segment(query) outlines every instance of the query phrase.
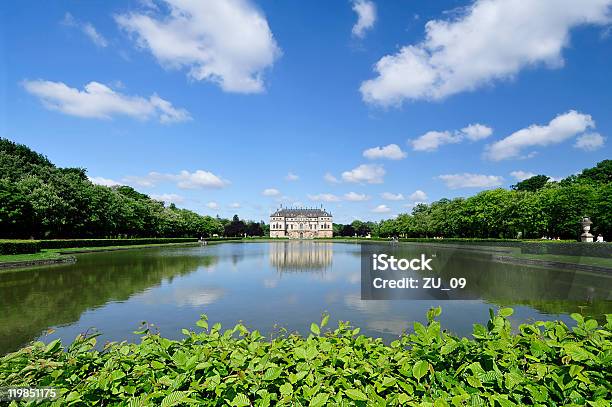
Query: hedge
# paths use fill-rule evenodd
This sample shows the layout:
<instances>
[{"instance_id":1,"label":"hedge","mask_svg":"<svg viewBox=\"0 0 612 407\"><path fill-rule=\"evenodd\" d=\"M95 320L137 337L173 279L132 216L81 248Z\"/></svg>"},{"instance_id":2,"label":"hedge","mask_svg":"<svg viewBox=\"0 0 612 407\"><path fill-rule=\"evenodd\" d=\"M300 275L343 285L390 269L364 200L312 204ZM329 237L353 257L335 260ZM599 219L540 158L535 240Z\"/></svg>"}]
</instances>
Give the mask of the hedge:
<instances>
[{"instance_id":1,"label":"hedge","mask_svg":"<svg viewBox=\"0 0 612 407\"><path fill-rule=\"evenodd\" d=\"M143 335L140 343L110 343L97 350L95 336L80 336L65 349L58 339L48 344L39 342L0 358L0 386L23 387L53 386L58 389L59 397L53 405L129 405L268 406L272 405L347 406L459 406L582 405L594 407L610 406L612 399L612 315L607 316L605 326L574 313L575 326L570 328L564 322L536 322L512 328L509 318L513 312L511 308L501 308L495 316L492 310L488 325L475 324L471 339L457 337L445 331L435 319L442 312L438 308L428 311L428 325L414 322L414 334L403 335L387 346L381 339L358 335L360 330L340 321L336 330L324 332L329 316L325 314L320 324L312 323L309 337L280 334L269 340L240 324L222 333L220 323L210 327L205 315L197 323L198 331L183 329L184 339L176 341L152 334L146 326L139 333Z\"/></svg>"},{"instance_id":2,"label":"hedge","mask_svg":"<svg viewBox=\"0 0 612 407\"><path fill-rule=\"evenodd\" d=\"M31 240L0 240L0 255L27 254L33 254L39 252L41 247L39 241Z\"/></svg>"},{"instance_id":3,"label":"hedge","mask_svg":"<svg viewBox=\"0 0 612 407\"><path fill-rule=\"evenodd\" d=\"M69 248L92 247L120 246L137 245L159 244L170 243L182 243L197 242L199 238L138 238L134 239L68 239L46 240L41 240L40 243L42 249L56 249Z\"/></svg>"}]
</instances>

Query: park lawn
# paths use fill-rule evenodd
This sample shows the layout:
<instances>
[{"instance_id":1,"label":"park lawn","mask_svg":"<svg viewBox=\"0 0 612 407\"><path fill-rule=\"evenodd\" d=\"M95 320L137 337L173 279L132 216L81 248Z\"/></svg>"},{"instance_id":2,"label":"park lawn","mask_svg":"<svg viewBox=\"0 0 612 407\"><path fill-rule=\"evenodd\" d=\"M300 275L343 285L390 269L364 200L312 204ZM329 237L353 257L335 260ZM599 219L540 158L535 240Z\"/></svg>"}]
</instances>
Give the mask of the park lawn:
<instances>
[{"instance_id":1,"label":"park lawn","mask_svg":"<svg viewBox=\"0 0 612 407\"><path fill-rule=\"evenodd\" d=\"M16 262L51 260L61 258L65 254L84 252L96 252L114 250L120 250L137 249L159 247L175 246L196 245L199 243L190 242L186 243L171 243L153 244L122 246L83 247L73 248L44 249L37 253L32 254L0 255L0 264Z\"/></svg>"},{"instance_id":2,"label":"park lawn","mask_svg":"<svg viewBox=\"0 0 612 407\"><path fill-rule=\"evenodd\" d=\"M41 260L45 260L56 259L62 256L56 251L43 251L33 254L26 254L4 255L0 255L0 263L5 263L26 261Z\"/></svg>"}]
</instances>

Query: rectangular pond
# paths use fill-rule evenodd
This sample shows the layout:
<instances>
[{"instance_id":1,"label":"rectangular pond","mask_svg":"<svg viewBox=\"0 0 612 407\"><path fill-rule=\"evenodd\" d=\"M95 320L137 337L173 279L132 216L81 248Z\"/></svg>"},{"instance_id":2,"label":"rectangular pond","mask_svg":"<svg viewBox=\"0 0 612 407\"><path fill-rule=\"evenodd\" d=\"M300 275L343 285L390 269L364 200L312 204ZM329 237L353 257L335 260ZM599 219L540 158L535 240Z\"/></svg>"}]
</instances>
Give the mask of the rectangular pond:
<instances>
[{"instance_id":1,"label":"rectangular pond","mask_svg":"<svg viewBox=\"0 0 612 407\"><path fill-rule=\"evenodd\" d=\"M179 247L80 254L76 264L20 270L0 273L0 353L10 352L38 338L47 341L59 338L68 343L80 333L101 331L100 344L106 341L139 340L134 332L144 320L168 338L181 338L181 328L194 329L200 314L207 313L211 322L220 322L228 328L240 321L266 335L283 329L307 334L311 322L318 322L323 312L331 313L330 326L338 320L348 320L362 329L362 333L390 340L407 330L411 332L413 321L425 321L426 310L439 304L443 311L440 319L444 328L461 335L469 335L473 323L486 323L489 308L512 306L516 311L511 318L515 324L538 319L559 319L570 322L569 313L578 312L601 319L603 314L612 312L612 275L586 273L496 262L491 252L408 244L401 244L393 250L406 257L431 256L446 270L458 271L469 279L478 300L443 301L438 299L363 301L360 288L361 246L357 244L308 241L281 241L253 243L227 243L197 247ZM381 251L389 247L382 244Z\"/></svg>"}]
</instances>

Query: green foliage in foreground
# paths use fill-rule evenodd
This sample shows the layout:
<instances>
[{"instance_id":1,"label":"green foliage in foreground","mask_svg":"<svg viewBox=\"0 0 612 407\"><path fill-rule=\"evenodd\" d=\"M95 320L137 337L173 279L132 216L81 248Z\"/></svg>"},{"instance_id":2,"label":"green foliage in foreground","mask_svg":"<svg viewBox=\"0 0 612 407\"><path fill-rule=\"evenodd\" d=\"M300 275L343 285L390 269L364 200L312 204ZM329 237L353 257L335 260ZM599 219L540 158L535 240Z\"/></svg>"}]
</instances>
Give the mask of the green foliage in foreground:
<instances>
[{"instance_id":1,"label":"green foliage in foreground","mask_svg":"<svg viewBox=\"0 0 612 407\"><path fill-rule=\"evenodd\" d=\"M513 309L506 308L491 316L488 326L474 325L473 339L459 338L446 333L434 318L440 313L440 308L429 310L427 326L415 322L414 332L386 345L381 340L359 335L359 329L341 322L335 331L322 333L330 316L325 316L319 325L313 323L308 339L294 334L266 340L256 331L250 332L240 324L222 334L220 323L210 328L205 315L197 324L203 331L182 330L186 338L180 341L169 340L144 330L141 344L110 343L101 351L95 350L96 337L79 337L65 350L58 340L45 345L40 342L0 358L0 386L55 386L63 390L55 405L79 404L84 405L229 405L233 406L300 405L412 405L441 406L482 405L511 406L523 404L540 406L563 405L609 406L612 398L612 315L608 315L605 326L574 313L577 326L570 328L561 322L539 322L521 325L514 334L508 319Z\"/></svg>"},{"instance_id":2,"label":"green foliage in foreground","mask_svg":"<svg viewBox=\"0 0 612 407\"><path fill-rule=\"evenodd\" d=\"M40 242L36 241L28 240L0 240L0 255L32 254L40 251Z\"/></svg>"}]
</instances>

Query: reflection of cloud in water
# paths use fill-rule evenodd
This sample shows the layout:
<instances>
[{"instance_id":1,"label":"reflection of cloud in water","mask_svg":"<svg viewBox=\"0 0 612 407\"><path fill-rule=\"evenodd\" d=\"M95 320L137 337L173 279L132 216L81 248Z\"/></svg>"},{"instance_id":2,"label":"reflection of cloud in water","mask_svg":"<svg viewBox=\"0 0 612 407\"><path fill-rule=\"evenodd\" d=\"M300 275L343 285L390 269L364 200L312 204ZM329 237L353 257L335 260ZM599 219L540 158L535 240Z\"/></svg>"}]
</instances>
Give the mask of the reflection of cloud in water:
<instances>
[{"instance_id":1,"label":"reflection of cloud in water","mask_svg":"<svg viewBox=\"0 0 612 407\"><path fill-rule=\"evenodd\" d=\"M349 273L347 276L347 280L352 284L359 284L361 281L361 273L359 272L352 272L354 273Z\"/></svg>"},{"instance_id":2,"label":"reflection of cloud in water","mask_svg":"<svg viewBox=\"0 0 612 407\"><path fill-rule=\"evenodd\" d=\"M268 279L264 279L263 282L264 287L269 288L276 288L278 284L279 280L280 279L273 278L275 279L271 279L267 278Z\"/></svg>"},{"instance_id":3,"label":"reflection of cloud in water","mask_svg":"<svg viewBox=\"0 0 612 407\"><path fill-rule=\"evenodd\" d=\"M400 320L377 320L373 321L367 321L367 327L372 330L377 332L386 333L391 333L399 336L404 332L406 332L409 328L408 322Z\"/></svg>"},{"instance_id":4,"label":"reflection of cloud in water","mask_svg":"<svg viewBox=\"0 0 612 407\"><path fill-rule=\"evenodd\" d=\"M389 309L389 305L387 301L379 300L374 301L370 300L370 301L361 300L361 296L358 294L347 294L344 298L345 305L356 310L370 314L376 314L388 311Z\"/></svg>"},{"instance_id":5,"label":"reflection of cloud in water","mask_svg":"<svg viewBox=\"0 0 612 407\"><path fill-rule=\"evenodd\" d=\"M146 292L142 297L144 302L148 304L170 303L179 306L200 306L212 304L222 298L225 294L225 290L217 287L177 287L168 292L161 290L154 290Z\"/></svg>"}]
</instances>

